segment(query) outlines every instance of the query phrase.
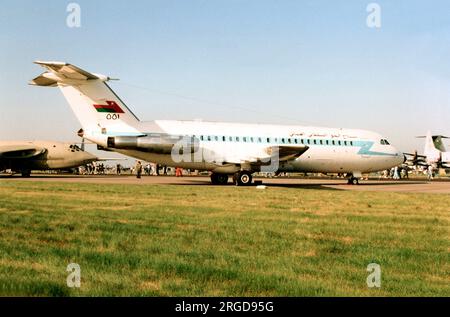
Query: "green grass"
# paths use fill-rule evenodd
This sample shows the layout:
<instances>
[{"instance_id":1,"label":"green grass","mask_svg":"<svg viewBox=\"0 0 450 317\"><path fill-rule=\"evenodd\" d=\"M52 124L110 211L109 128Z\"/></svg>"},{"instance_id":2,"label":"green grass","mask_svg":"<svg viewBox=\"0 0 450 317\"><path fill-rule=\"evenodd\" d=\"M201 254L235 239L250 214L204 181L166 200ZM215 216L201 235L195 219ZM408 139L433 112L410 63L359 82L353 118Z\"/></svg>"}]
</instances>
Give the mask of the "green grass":
<instances>
[{"instance_id":1,"label":"green grass","mask_svg":"<svg viewBox=\"0 0 450 317\"><path fill-rule=\"evenodd\" d=\"M449 237L450 195L279 188L257 189L236 187L139 185L133 186L35 182L5 181L0 183L0 295L69 296L450 296ZM367 265L372 262L380 263L382 271L382 284L380 289L369 289L366 284ZM66 287L66 265L76 261L81 267L81 288L75 289Z\"/></svg>"}]
</instances>

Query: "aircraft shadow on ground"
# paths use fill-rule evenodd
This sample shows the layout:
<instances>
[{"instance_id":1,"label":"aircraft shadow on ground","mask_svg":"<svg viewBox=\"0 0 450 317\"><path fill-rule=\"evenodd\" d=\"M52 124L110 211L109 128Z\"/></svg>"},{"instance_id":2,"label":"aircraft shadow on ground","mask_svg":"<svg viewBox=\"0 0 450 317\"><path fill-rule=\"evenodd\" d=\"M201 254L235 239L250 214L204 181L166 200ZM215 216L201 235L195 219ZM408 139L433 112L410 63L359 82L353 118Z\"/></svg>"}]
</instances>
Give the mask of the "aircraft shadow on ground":
<instances>
[{"instance_id":1,"label":"aircraft shadow on ground","mask_svg":"<svg viewBox=\"0 0 450 317\"><path fill-rule=\"evenodd\" d=\"M264 180L262 184L268 187L289 188L307 189L322 190L329 190L333 191L338 190L348 190L354 188L362 187L379 186L391 186L414 185L422 185L427 183L427 181L398 181L394 182L386 181L373 181L366 183L363 181L358 185L349 185L345 182L333 183L329 182L319 183L265 183ZM172 185L178 185L209 186L224 186L222 185L212 185L209 181L193 180L188 181L190 182L175 183L175 182L169 184ZM226 186L236 186L229 182ZM253 185L249 187L256 187L256 185Z\"/></svg>"}]
</instances>

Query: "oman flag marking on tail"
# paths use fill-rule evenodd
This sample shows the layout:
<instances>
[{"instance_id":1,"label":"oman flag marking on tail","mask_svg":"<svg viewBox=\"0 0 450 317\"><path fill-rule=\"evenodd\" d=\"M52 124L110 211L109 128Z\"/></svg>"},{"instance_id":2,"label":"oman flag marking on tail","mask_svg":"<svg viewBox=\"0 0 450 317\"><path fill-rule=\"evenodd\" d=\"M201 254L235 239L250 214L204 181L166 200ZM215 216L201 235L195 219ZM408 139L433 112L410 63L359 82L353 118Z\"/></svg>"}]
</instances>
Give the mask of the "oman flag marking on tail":
<instances>
[{"instance_id":1,"label":"oman flag marking on tail","mask_svg":"<svg viewBox=\"0 0 450 317\"><path fill-rule=\"evenodd\" d=\"M97 111L97 112L110 113L125 113L115 101L106 101L107 105L101 105L95 104L93 105Z\"/></svg>"}]
</instances>

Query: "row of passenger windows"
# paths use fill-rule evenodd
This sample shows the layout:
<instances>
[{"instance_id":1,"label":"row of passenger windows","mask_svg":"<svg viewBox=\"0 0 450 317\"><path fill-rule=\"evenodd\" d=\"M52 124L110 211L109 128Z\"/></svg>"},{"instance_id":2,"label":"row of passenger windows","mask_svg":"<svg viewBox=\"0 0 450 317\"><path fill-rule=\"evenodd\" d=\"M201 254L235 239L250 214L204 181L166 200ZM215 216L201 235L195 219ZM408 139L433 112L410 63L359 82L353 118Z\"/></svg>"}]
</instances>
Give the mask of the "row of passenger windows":
<instances>
[{"instance_id":1,"label":"row of passenger windows","mask_svg":"<svg viewBox=\"0 0 450 317\"><path fill-rule=\"evenodd\" d=\"M347 146L353 146L353 141L330 140L316 139L310 139L288 138L275 138L251 137L227 136L206 136L202 135L198 137L202 141L212 141L235 142L260 143L288 144L295 144L318 145L324 145Z\"/></svg>"}]
</instances>

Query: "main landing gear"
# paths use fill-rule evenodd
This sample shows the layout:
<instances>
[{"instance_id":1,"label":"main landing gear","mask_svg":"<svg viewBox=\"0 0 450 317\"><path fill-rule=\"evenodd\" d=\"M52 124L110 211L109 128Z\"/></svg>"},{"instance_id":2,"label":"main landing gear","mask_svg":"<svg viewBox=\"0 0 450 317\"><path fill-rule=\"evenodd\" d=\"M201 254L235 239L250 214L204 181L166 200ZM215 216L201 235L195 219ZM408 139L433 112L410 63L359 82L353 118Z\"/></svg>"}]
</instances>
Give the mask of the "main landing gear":
<instances>
[{"instance_id":1,"label":"main landing gear","mask_svg":"<svg viewBox=\"0 0 450 317\"><path fill-rule=\"evenodd\" d=\"M233 183L238 186L246 186L251 185L252 181L252 173L251 173L247 171L242 171L235 173L233 176Z\"/></svg>"},{"instance_id":2,"label":"main landing gear","mask_svg":"<svg viewBox=\"0 0 450 317\"><path fill-rule=\"evenodd\" d=\"M226 185L228 182L228 178L230 177L226 174L222 174L212 173L211 176L211 180L212 184L217 185Z\"/></svg>"},{"instance_id":3,"label":"main landing gear","mask_svg":"<svg viewBox=\"0 0 450 317\"><path fill-rule=\"evenodd\" d=\"M359 181L358 178L357 178L353 176L351 176L348 180L348 184L351 185L359 185Z\"/></svg>"},{"instance_id":4,"label":"main landing gear","mask_svg":"<svg viewBox=\"0 0 450 317\"><path fill-rule=\"evenodd\" d=\"M237 185L238 186L247 186L252 184L252 173L248 171L240 171L234 174L233 175L233 184ZM225 174L213 173L211 175L211 180L212 184L217 185L226 185L228 182L229 175Z\"/></svg>"}]
</instances>

